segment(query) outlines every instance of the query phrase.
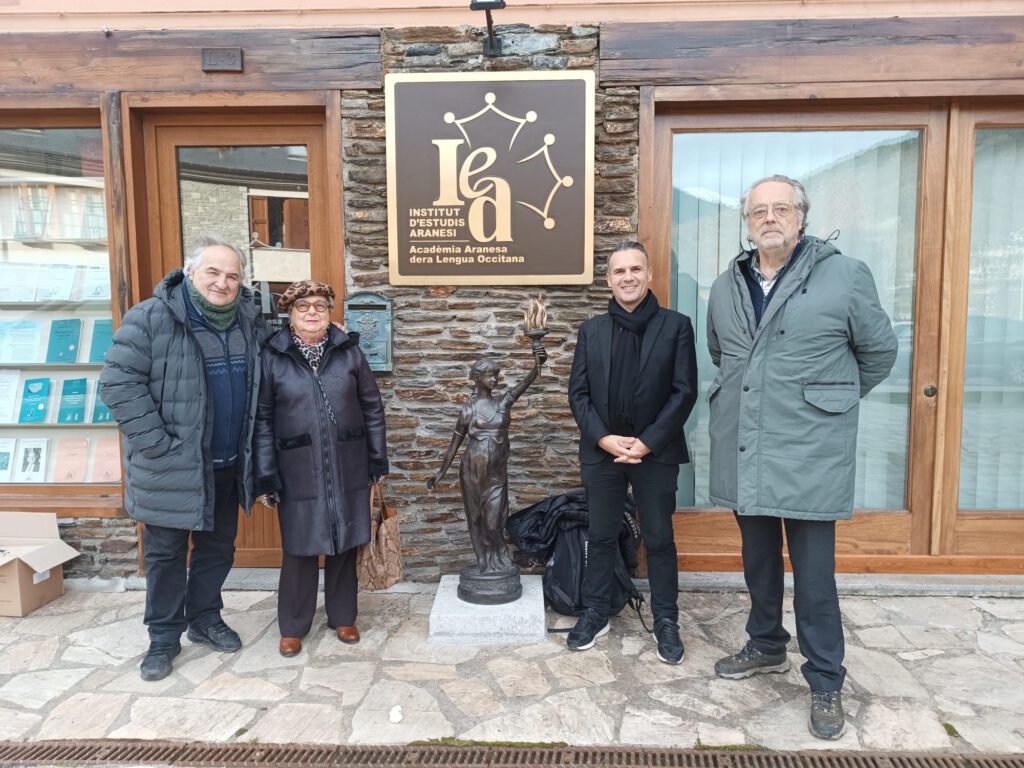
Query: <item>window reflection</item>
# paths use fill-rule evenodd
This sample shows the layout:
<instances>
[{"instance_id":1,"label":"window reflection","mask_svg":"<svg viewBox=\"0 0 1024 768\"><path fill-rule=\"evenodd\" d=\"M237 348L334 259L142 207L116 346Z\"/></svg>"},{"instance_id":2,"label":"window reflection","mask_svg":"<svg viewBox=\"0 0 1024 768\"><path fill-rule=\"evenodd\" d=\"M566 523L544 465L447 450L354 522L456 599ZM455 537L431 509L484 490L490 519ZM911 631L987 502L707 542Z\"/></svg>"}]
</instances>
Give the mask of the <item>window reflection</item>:
<instances>
[{"instance_id":1,"label":"window reflection","mask_svg":"<svg viewBox=\"0 0 1024 768\"><path fill-rule=\"evenodd\" d=\"M747 186L762 177L778 173L801 180L811 200L807 233L823 238L835 237L840 251L866 262L872 270L882 301L901 341L900 357L891 376L861 402L855 505L860 508L903 508L905 504L914 303L917 208L921 139L918 131L842 131L682 133L674 136L673 157L672 306L694 319L701 395L685 429L693 463L681 469L677 503L681 506L709 506L708 489L709 440L707 390L716 372L706 348L706 301L712 282L747 243L738 201Z\"/></svg>"},{"instance_id":2,"label":"window reflection","mask_svg":"<svg viewBox=\"0 0 1024 768\"><path fill-rule=\"evenodd\" d=\"M1020 438L1024 424L1024 206L1018 193L1020 174L1024 169L1024 129L978 129L976 139L972 210L968 306L966 322L964 395L960 474L959 505L961 509L1019 509L1024 507L1024 443Z\"/></svg>"},{"instance_id":3,"label":"window reflection","mask_svg":"<svg viewBox=\"0 0 1024 768\"><path fill-rule=\"evenodd\" d=\"M109 411L96 396L98 374L112 338L111 298L101 135L97 128L0 128L0 483L118 483L121 471L118 443Z\"/></svg>"},{"instance_id":4,"label":"window reflection","mask_svg":"<svg viewBox=\"0 0 1024 768\"><path fill-rule=\"evenodd\" d=\"M248 281L256 283L267 281L275 292L294 281L311 277L307 147L301 145L280 146L181 147L177 150L183 253L187 254L198 233L213 231L250 249Z\"/></svg>"}]
</instances>

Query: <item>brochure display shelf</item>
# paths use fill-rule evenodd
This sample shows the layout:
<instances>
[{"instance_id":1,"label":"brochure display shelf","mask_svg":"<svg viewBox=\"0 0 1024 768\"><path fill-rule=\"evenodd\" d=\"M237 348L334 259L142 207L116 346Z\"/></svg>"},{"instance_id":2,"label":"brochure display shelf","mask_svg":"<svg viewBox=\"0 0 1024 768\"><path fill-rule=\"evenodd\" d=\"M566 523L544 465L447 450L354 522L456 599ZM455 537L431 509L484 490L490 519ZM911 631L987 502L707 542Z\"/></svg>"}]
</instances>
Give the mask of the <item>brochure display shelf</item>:
<instances>
[{"instance_id":1,"label":"brochure display shelf","mask_svg":"<svg viewBox=\"0 0 1024 768\"><path fill-rule=\"evenodd\" d=\"M120 485L121 467L117 432L111 415L97 395L98 379L113 332L106 248L48 248L36 243L25 255L47 254L47 262L0 261L0 495L28 485L77 484Z\"/></svg>"},{"instance_id":2,"label":"brochure display shelf","mask_svg":"<svg viewBox=\"0 0 1024 768\"><path fill-rule=\"evenodd\" d=\"M90 117L60 126L13 125L0 127L0 510L53 512L62 517L123 517L121 464L117 428L96 392L105 352L112 340L113 313L102 132Z\"/></svg>"}]
</instances>

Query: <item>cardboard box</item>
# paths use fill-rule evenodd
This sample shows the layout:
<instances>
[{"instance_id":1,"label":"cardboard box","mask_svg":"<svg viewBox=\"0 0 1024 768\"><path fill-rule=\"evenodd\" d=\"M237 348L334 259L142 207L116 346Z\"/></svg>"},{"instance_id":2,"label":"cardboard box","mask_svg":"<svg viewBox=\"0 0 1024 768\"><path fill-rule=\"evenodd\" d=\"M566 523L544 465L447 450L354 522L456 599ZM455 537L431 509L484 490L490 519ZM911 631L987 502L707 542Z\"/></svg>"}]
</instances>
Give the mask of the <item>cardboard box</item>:
<instances>
[{"instance_id":1,"label":"cardboard box","mask_svg":"<svg viewBox=\"0 0 1024 768\"><path fill-rule=\"evenodd\" d=\"M78 555L77 551L60 539L56 515L52 513L0 512L0 616L21 617L62 595L64 591L63 585L62 564Z\"/></svg>"}]
</instances>

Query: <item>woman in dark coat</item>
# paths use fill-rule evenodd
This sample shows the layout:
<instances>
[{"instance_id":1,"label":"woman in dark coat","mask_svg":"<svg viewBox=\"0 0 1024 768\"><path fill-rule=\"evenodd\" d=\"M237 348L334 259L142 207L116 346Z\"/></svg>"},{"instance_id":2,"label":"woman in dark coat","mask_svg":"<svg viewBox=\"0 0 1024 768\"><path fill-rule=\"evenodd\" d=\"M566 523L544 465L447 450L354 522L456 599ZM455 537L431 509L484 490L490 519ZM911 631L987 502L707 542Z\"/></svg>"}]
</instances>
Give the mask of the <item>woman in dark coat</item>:
<instances>
[{"instance_id":1,"label":"woman in dark coat","mask_svg":"<svg viewBox=\"0 0 1024 768\"><path fill-rule=\"evenodd\" d=\"M358 344L358 334L347 334L329 322L335 295L330 285L309 280L292 284L278 301L278 309L289 314L290 325L273 335L264 346L263 370L254 435L254 460L257 492L267 506L277 506L283 549L278 608L281 655L293 656L301 651L301 640L312 626L317 600L318 556L324 555L325 600L328 623L343 643L358 643L356 549L370 540L369 485L388 471L384 410L376 381Z\"/></svg>"}]
</instances>

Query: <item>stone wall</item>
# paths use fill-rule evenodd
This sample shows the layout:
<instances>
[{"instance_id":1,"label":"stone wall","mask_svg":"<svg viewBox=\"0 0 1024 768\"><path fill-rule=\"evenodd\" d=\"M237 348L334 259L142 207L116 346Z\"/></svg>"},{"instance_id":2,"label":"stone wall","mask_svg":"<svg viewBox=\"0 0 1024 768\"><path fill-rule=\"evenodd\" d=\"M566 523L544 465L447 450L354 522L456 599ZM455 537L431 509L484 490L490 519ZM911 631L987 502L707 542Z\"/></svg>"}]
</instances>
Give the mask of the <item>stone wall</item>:
<instances>
[{"instance_id":1,"label":"stone wall","mask_svg":"<svg viewBox=\"0 0 1024 768\"><path fill-rule=\"evenodd\" d=\"M139 574L139 553L135 521L126 519L92 518L59 518L60 537L79 552L79 556L64 564L64 578L87 577L113 578Z\"/></svg>"},{"instance_id":2,"label":"stone wall","mask_svg":"<svg viewBox=\"0 0 1024 768\"><path fill-rule=\"evenodd\" d=\"M469 563L473 556L459 498L457 461L435 493L426 492L425 482L437 468L450 439L460 404L471 395L468 366L484 355L500 362L506 386L518 379L532 364L528 341L522 334L522 312L528 297L543 293L549 306L550 334L543 340L550 355L540 377L514 408L510 432L512 455L509 467L510 508L514 511L544 497L579 485L576 426L567 404L566 391L577 325L604 308L609 294L604 282L604 258L615 244L636 234L639 91L635 88L597 88L595 134L595 283L588 287L462 286L399 287L388 284L388 263L384 96L381 91L345 91L342 100L347 289L383 292L395 301L395 372L378 378L387 406L391 466L390 489L400 510L407 579L432 581ZM384 72L423 72L597 69L599 36L597 26L541 26L508 25L495 28L505 47L502 57L488 58L481 54L484 31L467 27L382 30Z\"/></svg>"}]
</instances>

